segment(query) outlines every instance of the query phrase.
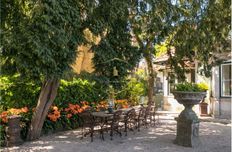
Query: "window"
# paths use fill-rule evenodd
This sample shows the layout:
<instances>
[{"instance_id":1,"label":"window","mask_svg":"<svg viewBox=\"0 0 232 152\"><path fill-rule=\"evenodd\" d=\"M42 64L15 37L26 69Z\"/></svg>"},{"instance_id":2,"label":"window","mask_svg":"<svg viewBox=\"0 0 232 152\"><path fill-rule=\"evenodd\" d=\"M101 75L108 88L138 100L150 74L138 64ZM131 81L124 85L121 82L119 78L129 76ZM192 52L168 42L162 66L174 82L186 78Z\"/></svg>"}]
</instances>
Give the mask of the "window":
<instances>
[{"instance_id":1,"label":"window","mask_svg":"<svg viewBox=\"0 0 232 152\"><path fill-rule=\"evenodd\" d=\"M231 81L231 63L224 63L226 64L222 64L221 67L221 96L224 97L231 97L232 93L231 86L232 88Z\"/></svg>"}]
</instances>

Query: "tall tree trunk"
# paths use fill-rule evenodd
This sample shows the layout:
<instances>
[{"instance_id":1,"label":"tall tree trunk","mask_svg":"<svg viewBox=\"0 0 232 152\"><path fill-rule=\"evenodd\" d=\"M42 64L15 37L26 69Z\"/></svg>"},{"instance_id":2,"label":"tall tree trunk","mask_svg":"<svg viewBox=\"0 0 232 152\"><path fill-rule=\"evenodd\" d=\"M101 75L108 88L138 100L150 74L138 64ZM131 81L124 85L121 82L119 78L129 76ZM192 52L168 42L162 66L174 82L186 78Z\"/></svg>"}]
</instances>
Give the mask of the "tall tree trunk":
<instances>
[{"instance_id":1,"label":"tall tree trunk","mask_svg":"<svg viewBox=\"0 0 232 152\"><path fill-rule=\"evenodd\" d=\"M154 74L153 67L152 58L150 54L146 56L145 55L146 64L147 62L148 72L148 105L150 108L153 104L154 106L154 98L153 100L154 92Z\"/></svg>"},{"instance_id":2,"label":"tall tree trunk","mask_svg":"<svg viewBox=\"0 0 232 152\"><path fill-rule=\"evenodd\" d=\"M27 138L27 140L34 140L39 138L41 133L42 128L46 117L50 107L52 104L57 94L57 92L59 85L59 81L60 80L51 78L44 81L43 86L42 86L38 101L35 111L33 115L28 133Z\"/></svg>"}]
</instances>

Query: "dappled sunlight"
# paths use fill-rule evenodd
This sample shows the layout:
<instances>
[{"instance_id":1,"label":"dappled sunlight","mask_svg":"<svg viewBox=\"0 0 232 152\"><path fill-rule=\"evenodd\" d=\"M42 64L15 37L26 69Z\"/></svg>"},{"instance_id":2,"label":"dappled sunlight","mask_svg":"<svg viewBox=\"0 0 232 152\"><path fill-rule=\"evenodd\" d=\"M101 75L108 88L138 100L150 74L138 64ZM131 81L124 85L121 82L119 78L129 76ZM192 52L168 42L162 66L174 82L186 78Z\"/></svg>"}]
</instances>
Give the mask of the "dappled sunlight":
<instances>
[{"instance_id":1,"label":"dappled sunlight","mask_svg":"<svg viewBox=\"0 0 232 152\"><path fill-rule=\"evenodd\" d=\"M218 123L214 123L204 122L205 123L200 123L200 134L203 135L222 135L225 130L229 130L227 131L230 132L231 135L231 127L227 125Z\"/></svg>"},{"instance_id":2,"label":"dappled sunlight","mask_svg":"<svg viewBox=\"0 0 232 152\"><path fill-rule=\"evenodd\" d=\"M200 135L220 135L221 133L221 131L219 130L213 130L208 128L202 129L200 127Z\"/></svg>"},{"instance_id":3,"label":"dappled sunlight","mask_svg":"<svg viewBox=\"0 0 232 152\"><path fill-rule=\"evenodd\" d=\"M40 140L36 141L33 141L32 144L49 144L49 141L45 140ZM27 144L28 144L28 143L27 142Z\"/></svg>"},{"instance_id":4,"label":"dappled sunlight","mask_svg":"<svg viewBox=\"0 0 232 152\"><path fill-rule=\"evenodd\" d=\"M137 150L143 150L143 148L138 146L136 146L132 149Z\"/></svg>"},{"instance_id":5,"label":"dappled sunlight","mask_svg":"<svg viewBox=\"0 0 232 152\"><path fill-rule=\"evenodd\" d=\"M128 132L128 134L126 137L122 129L122 137L121 137L114 133L113 140L110 140L109 132L104 134L105 139L104 141L100 139L99 131L94 132L93 142L91 142L89 134L81 140L81 129L79 129L61 132L54 134L41 137L39 140L31 142L27 142L21 146L17 147L8 148L7 151L68 151L93 152L97 151L102 152L106 152L110 151L115 152L130 152L134 151L151 152L203 152L217 152L225 148L225 152L229 152L230 146L230 132L231 127L227 125L223 124L204 122L200 122L200 136L199 136L201 143L198 147L190 148L172 144L176 136L176 122L172 120L167 120L164 124L161 120L162 124L154 126L148 126L148 128L142 125L140 133L136 130Z\"/></svg>"},{"instance_id":6,"label":"dappled sunlight","mask_svg":"<svg viewBox=\"0 0 232 152\"><path fill-rule=\"evenodd\" d=\"M42 151L51 150L55 148L52 146L28 146L26 148L31 150L29 151L39 151L37 150ZM12 148L7 148L4 150L9 151L24 151L22 148L18 147L10 147Z\"/></svg>"},{"instance_id":7,"label":"dappled sunlight","mask_svg":"<svg viewBox=\"0 0 232 152\"><path fill-rule=\"evenodd\" d=\"M50 150L55 148L52 146L33 146L35 147L30 147L31 150Z\"/></svg>"},{"instance_id":8,"label":"dappled sunlight","mask_svg":"<svg viewBox=\"0 0 232 152\"><path fill-rule=\"evenodd\" d=\"M149 137L146 136L142 137L135 137L131 140L140 140L143 139L141 140L146 139L156 139L158 137Z\"/></svg>"},{"instance_id":9,"label":"dappled sunlight","mask_svg":"<svg viewBox=\"0 0 232 152\"><path fill-rule=\"evenodd\" d=\"M73 135L74 134L79 135L77 134L81 134L81 130L79 129L77 130L73 130L67 131L63 134L68 135L72 134Z\"/></svg>"},{"instance_id":10,"label":"dappled sunlight","mask_svg":"<svg viewBox=\"0 0 232 152\"><path fill-rule=\"evenodd\" d=\"M54 138L61 138L64 139L69 137L66 136L57 136Z\"/></svg>"}]
</instances>

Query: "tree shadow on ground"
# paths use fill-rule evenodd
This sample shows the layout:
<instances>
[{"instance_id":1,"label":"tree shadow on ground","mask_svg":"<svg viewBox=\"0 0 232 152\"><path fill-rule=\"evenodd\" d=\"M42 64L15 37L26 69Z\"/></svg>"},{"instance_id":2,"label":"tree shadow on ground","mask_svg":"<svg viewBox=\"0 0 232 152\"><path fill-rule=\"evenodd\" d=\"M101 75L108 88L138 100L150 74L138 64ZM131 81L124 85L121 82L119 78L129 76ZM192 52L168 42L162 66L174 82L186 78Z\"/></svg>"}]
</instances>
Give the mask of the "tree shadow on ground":
<instances>
[{"instance_id":1,"label":"tree shadow on ground","mask_svg":"<svg viewBox=\"0 0 232 152\"><path fill-rule=\"evenodd\" d=\"M200 136L201 144L197 147L192 148L184 147L173 144L176 134L176 125L175 121L168 120L167 122L163 122L156 126L142 127L140 133L136 130L132 132L128 132L128 137L123 134L122 138L117 135L114 135L114 138L111 142L109 134L105 133L105 141L101 140L98 132L94 136L94 140L92 143L89 136L88 136L81 140L81 131L80 129L69 131L61 132L47 136L43 136L38 140L31 142L26 142L21 146L17 147L5 148L4 151L10 151L14 152L21 151L35 151L68 152L74 152L78 151L83 152L130 152L138 151L145 152L205 152L219 152L217 151L230 152L231 150L230 140L231 132L231 127L226 125L206 122L200 122Z\"/></svg>"}]
</instances>

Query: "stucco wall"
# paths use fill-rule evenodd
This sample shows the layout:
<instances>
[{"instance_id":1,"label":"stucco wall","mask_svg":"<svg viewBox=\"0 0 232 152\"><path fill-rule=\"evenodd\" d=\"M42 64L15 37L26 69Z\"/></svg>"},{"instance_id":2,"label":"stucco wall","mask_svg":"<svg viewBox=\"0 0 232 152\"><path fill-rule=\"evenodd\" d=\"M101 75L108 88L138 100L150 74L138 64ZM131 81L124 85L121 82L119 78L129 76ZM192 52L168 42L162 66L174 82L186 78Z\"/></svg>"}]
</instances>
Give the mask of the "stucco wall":
<instances>
[{"instance_id":1,"label":"stucco wall","mask_svg":"<svg viewBox=\"0 0 232 152\"><path fill-rule=\"evenodd\" d=\"M220 97L220 75L219 66L212 68L212 96L210 102L211 102L210 106L211 110L213 116L223 118L231 118L231 98L224 98Z\"/></svg>"}]
</instances>

